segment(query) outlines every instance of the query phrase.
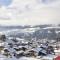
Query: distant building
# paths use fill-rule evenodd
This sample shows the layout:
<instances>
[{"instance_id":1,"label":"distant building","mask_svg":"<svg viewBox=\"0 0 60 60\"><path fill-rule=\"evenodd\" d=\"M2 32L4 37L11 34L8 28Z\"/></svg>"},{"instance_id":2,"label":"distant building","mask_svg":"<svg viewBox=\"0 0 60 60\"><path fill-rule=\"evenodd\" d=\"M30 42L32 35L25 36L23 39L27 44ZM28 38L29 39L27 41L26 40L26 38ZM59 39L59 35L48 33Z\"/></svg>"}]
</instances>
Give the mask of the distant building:
<instances>
[{"instance_id":1,"label":"distant building","mask_svg":"<svg viewBox=\"0 0 60 60\"><path fill-rule=\"evenodd\" d=\"M5 34L0 34L0 41L5 41L6 37Z\"/></svg>"}]
</instances>

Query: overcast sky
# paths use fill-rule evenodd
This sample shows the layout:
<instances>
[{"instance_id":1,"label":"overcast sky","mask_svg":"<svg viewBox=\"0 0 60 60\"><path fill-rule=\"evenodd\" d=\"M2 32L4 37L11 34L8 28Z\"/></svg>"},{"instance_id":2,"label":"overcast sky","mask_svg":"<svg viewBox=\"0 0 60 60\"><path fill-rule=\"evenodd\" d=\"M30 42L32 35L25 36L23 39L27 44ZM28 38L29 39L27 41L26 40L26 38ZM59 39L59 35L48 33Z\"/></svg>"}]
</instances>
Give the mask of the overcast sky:
<instances>
[{"instance_id":1,"label":"overcast sky","mask_svg":"<svg viewBox=\"0 0 60 60\"><path fill-rule=\"evenodd\" d=\"M13 0L12 4L9 6L4 6L6 7L2 6L0 8L0 24L3 25L33 25L46 24L56 24L60 23L60 0Z\"/></svg>"}]
</instances>

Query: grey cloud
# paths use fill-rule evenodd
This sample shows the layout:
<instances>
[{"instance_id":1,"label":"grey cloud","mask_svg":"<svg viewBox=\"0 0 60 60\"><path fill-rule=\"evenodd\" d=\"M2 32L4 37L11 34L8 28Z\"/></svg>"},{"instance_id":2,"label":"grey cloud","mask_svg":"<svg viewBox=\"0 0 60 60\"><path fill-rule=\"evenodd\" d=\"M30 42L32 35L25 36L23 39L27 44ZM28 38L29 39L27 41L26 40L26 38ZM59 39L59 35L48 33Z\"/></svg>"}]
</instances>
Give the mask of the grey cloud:
<instances>
[{"instance_id":1,"label":"grey cloud","mask_svg":"<svg viewBox=\"0 0 60 60\"><path fill-rule=\"evenodd\" d=\"M58 1L59 0L37 0L38 3L48 4L51 3Z\"/></svg>"}]
</instances>

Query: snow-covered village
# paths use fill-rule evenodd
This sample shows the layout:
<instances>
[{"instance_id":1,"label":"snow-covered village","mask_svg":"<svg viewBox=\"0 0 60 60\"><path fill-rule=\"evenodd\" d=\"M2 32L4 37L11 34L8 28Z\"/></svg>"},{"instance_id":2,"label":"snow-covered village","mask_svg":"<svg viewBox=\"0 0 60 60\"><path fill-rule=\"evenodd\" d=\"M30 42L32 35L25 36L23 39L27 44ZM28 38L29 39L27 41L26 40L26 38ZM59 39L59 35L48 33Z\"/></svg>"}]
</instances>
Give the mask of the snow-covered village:
<instances>
[{"instance_id":1,"label":"snow-covered village","mask_svg":"<svg viewBox=\"0 0 60 60\"><path fill-rule=\"evenodd\" d=\"M53 25L40 25L36 26L0 26L1 27L3 28L0 28L1 29L3 30L5 27L6 31L4 31L0 32L0 59L3 60L57 60L56 57L57 59L60 55L60 25L57 26Z\"/></svg>"}]
</instances>

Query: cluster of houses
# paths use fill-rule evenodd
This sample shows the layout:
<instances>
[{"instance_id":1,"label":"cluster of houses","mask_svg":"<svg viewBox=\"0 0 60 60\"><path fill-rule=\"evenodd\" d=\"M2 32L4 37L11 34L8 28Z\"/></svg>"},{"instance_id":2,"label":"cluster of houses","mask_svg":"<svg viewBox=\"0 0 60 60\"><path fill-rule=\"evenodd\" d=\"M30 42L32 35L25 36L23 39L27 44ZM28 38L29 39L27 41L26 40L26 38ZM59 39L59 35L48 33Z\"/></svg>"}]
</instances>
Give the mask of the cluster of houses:
<instances>
[{"instance_id":1,"label":"cluster of houses","mask_svg":"<svg viewBox=\"0 0 60 60\"><path fill-rule=\"evenodd\" d=\"M49 56L51 56L51 59L50 60L54 59L55 58L55 56L59 56L60 55L60 46L59 46L60 41L58 41L56 42L55 40L53 43L49 42L48 40L44 43L43 42L42 43L40 41L27 41L23 39L20 39L20 38L14 38L14 37L6 38L6 36L3 34L0 35L0 54L1 54L7 57L10 57L11 59L13 56L15 57L18 59L19 58L25 56L25 57L35 57L35 58L39 58L39 59L43 60L43 57L44 59L49 60L49 59L46 59L48 57L50 58ZM58 44L57 44L58 43ZM46 57L46 58L45 57Z\"/></svg>"}]
</instances>

